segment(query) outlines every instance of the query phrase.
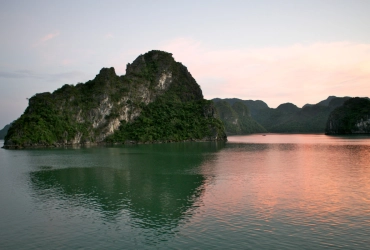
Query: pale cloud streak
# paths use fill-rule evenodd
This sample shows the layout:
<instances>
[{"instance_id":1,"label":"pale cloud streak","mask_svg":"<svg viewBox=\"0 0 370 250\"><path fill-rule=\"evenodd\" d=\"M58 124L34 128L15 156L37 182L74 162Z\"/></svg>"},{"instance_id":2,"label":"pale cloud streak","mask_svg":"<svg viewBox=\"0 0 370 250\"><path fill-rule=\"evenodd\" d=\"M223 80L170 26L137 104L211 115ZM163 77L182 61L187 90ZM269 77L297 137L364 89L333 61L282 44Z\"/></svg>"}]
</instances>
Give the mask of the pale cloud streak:
<instances>
[{"instance_id":1,"label":"pale cloud streak","mask_svg":"<svg viewBox=\"0 0 370 250\"><path fill-rule=\"evenodd\" d=\"M330 95L345 96L370 96L370 44L361 44L350 42L316 43L307 45L297 44L285 47L250 48L230 50L223 50L211 49L198 41L183 38L170 41L163 45L161 49L173 53L176 60L182 62L189 70L200 85L206 98L223 97L235 97L243 99L258 99L263 100L273 107L285 102L292 102L299 106L320 101Z\"/></svg>"},{"instance_id":2,"label":"pale cloud streak","mask_svg":"<svg viewBox=\"0 0 370 250\"><path fill-rule=\"evenodd\" d=\"M54 32L47 34L38 40L38 42L37 42L32 46L38 46L42 44L44 44L48 41L51 40L60 35L60 33L61 32L57 31L55 32Z\"/></svg>"},{"instance_id":3,"label":"pale cloud streak","mask_svg":"<svg viewBox=\"0 0 370 250\"><path fill-rule=\"evenodd\" d=\"M40 39L40 42L45 42L54 38L60 35L60 34L59 30L58 32L50 33L46 35Z\"/></svg>"}]
</instances>

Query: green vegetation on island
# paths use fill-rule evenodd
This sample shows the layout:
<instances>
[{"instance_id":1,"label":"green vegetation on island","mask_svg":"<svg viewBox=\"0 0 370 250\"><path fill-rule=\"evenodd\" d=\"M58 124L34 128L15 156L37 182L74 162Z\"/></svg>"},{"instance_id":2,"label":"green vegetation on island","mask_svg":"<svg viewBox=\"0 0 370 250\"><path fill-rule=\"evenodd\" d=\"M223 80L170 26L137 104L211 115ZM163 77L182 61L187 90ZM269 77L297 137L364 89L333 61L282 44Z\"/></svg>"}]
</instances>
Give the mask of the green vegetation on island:
<instances>
[{"instance_id":1,"label":"green vegetation on island","mask_svg":"<svg viewBox=\"0 0 370 250\"><path fill-rule=\"evenodd\" d=\"M107 137L105 141L112 142L121 142L127 140L131 140L144 142L149 141L168 141L197 140L207 137L216 137L223 129L223 123L217 118L211 101L204 100L198 101L189 101L184 103L167 101L165 97L159 97L156 101L144 106L139 117L130 123L123 121L117 131L113 134Z\"/></svg>"},{"instance_id":2,"label":"green vegetation on island","mask_svg":"<svg viewBox=\"0 0 370 250\"><path fill-rule=\"evenodd\" d=\"M75 86L71 85L65 85L52 93L45 93L37 94L29 99L29 105L22 116L13 123L6 136L4 148L41 147L94 143L123 143L129 141L136 143L163 141L204 140L226 140L226 136L222 122L217 118L217 114L212 102L204 100L200 87L184 65L175 61L170 53L159 51L152 51L140 56L132 63L127 65L126 76L117 76L113 68L103 68L97 76L84 84L80 83Z\"/></svg>"},{"instance_id":3,"label":"green vegetation on island","mask_svg":"<svg viewBox=\"0 0 370 250\"><path fill-rule=\"evenodd\" d=\"M325 134L349 134L366 133L370 133L370 100L367 98L363 98L355 97L357 98L352 98L346 101L342 106L338 107L331 113L327 122L326 127Z\"/></svg>"}]
</instances>

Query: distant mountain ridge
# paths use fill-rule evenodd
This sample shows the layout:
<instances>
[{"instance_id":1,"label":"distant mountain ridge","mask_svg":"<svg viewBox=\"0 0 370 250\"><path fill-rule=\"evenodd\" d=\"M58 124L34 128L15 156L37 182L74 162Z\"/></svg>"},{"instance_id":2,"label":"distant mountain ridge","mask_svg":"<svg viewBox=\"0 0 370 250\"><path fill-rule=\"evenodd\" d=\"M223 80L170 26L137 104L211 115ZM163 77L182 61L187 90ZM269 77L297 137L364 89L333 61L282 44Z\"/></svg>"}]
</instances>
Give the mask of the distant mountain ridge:
<instances>
[{"instance_id":1,"label":"distant mountain ridge","mask_svg":"<svg viewBox=\"0 0 370 250\"><path fill-rule=\"evenodd\" d=\"M336 108L342 105L347 100L351 97L343 97L329 96L328 98L315 104L307 104L300 108L291 103L285 103L281 104L276 108L270 108L265 102L258 100L255 101L251 100L243 100L235 98L228 98L222 99L218 98L212 99L216 103L224 101L231 105L236 102L240 102L246 105L250 109L251 118L269 132L282 133L324 133L325 131L326 123L331 112Z\"/></svg>"},{"instance_id":2,"label":"distant mountain ridge","mask_svg":"<svg viewBox=\"0 0 370 250\"><path fill-rule=\"evenodd\" d=\"M9 129L11 124L6 124L8 125L5 125L3 129L0 130L0 138L2 141L5 137Z\"/></svg>"},{"instance_id":3,"label":"distant mountain ridge","mask_svg":"<svg viewBox=\"0 0 370 250\"><path fill-rule=\"evenodd\" d=\"M236 102L240 102L247 106L249 110L252 117L256 114L262 109L269 108L267 104L263 101L259 100L243 100L236 98L227 98L223 99L219 98L215 98L211 100L214 102L223 101L225 101L231 105L232 105Z\"/></svg>"}]
</instances>

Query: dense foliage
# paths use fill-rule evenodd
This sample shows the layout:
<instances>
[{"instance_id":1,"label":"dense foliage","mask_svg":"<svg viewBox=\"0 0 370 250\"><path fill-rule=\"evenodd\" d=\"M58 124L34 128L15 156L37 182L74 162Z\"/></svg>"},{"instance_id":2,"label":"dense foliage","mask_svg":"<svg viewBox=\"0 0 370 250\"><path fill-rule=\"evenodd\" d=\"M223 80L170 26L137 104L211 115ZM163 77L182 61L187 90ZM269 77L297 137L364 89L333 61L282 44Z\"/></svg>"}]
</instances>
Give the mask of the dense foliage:
<instances>
[{"instance_id":1,"label":"dense foliage","mask_svg":"<svg viewBox=\"0 0 370 250\"><path fill-rule=\"evenodd\" d=\"M94 137L101 132L101 128L92 129L92 123L89 118L102 99L109 95L112 98L126 92L125 85L122 85L119 77L115 75L114 68L102 69L95 79L84 84L80 83L75 86L66 84L52 93L43 93L37 94L29 99L29 105L21 116L11 126L5 140L14 145L18 145L22 147L35 145L44 146L48 146L54 144L71 144L76 137L80 137L82 142L87 142L94 141ZM80 116L80 121L76 120L77 116ZM113 111L117 109L119 107L114 107Z\"/></svg>"},{"instance_id":2,"label":"dense foliage","mask_svg":"<svg viewBox=\"0 0 370 250\"><path fill-rule=\"evenodd\" d=\"M23 115L14 122L10 128L6 137L5 140L10 140L17 145L29 145L36 144L45 145L71 140L79 130L80 132L87 134L87 126L83 123L78 123L72 119L72 116L67 114L67 112L60 112L55 104L55 98L49 93L43 93L35 96L30 99L30 105L26 110Z\"/></svg>"},{"instance_id":3,"label":"dense foliage","mask_svg":"<svg viewBox=\"0 0 370 250\"><path fill-rule=\"evenodd\" d=\"M370 100L367 98L360 98L356 97L348 100L341 106L332 111L328 120L325 132L328 134L340 134L363 133L370 133Z\"/></svg>"},{"instance_id":4,"label":"dense foliage","mask_svg":"<svg viewBox=\"0 0 370 250\"><path fill-rule=\"evenodd\" d=\"M122 121L118 131L107 138L107 142L123 142L127 140L131 140L143 142L162 141L167 141L198 140L207 137L219 136L226 137L223 131L223 125L220 120L212 116L205 116L205 108L209 107L213 104L206 100L194 101L190 101L185 103L179 102L173 102L164 100L164 98L160 98L160 99L144 107L140 116L131 123L127 123Z\"/></svg>"}]
</instances>

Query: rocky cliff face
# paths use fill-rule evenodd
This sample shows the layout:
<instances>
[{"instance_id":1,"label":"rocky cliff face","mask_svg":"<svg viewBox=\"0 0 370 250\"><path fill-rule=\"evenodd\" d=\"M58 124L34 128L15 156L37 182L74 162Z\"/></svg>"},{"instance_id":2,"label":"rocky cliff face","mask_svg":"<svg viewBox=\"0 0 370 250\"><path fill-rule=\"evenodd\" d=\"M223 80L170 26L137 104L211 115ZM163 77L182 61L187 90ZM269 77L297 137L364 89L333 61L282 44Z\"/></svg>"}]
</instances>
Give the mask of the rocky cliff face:
<instances>
[{"instance_id":1,"label":"rocky cliff face","mask_svg":"<svg viewBox=\"0 0 370 250\"><path fill-rule=\"evenodd\" d=\"M353 133L370 133L370 114L368 115L364 115L363 117L356 121L354 127L351 131Z\"/></svg>"},{"instance_id":2,"label":"rocky cliff face","mask_svg":"<svg viewBox=\"0 0 370 250\"><path fill-rule=\"evenodd\" d=\"M345 134L370 133L370 100L367 98L360 98L356 97L348 100L341 106L332 111L328 119L325 132L327 134Z\"/></svg>"},{"instance_id":3,"label":"rocky cliff face","mask_svg":"<svg viewBox=\"0 0 370 250\"><path fill-rule=\"evenodd\" d=\"M215 117L215 110L210 102L205 101L200 88L185 66L175 61L170 53L159 51L152 51L140 56L132 63L127 65L126 76L117 76L113 68L103 68L94 79L84 84L80 83L75 86L71 85L65 85L52 93L43 93L34 95L29 101L29 105L22 116L14 122L5 138L4 146L8 148L17 147L50 146L105 142L107 138L114 135L122 125L131 124L138 120L142 112L148 105L159 101L166 103L174 103L179 107L189 103L202 103L203 111L198 110L194 117L203 117L209 124L203 124L203 131L197 135L189 134L189 138L180 137L183 139L198 139L221 140L226 139L221 124ZM121 140L131 140L130 135L126 134L126 138L121 137Z\"/></svg>"}]
</instances>

